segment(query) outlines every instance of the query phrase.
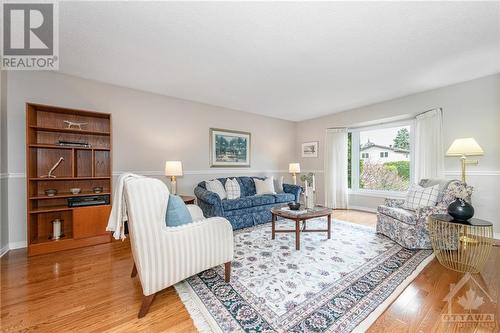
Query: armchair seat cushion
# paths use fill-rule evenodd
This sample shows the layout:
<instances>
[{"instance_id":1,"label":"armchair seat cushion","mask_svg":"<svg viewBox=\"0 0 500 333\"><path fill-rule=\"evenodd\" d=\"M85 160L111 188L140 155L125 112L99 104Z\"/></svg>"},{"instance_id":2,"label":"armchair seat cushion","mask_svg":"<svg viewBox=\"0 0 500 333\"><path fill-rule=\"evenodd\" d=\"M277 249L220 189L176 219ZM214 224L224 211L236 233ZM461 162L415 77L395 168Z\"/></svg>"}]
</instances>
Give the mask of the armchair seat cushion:
<instances>
[{"instance_id":1,"label":"armchair seat cushion","mask_svg":"<svg viewBox=\"0 0 500 333\"><path fill-rule=\"evenodd\" d=\"M258 206L266 205L275 203L276 199L275 201L274 195L270 195L267 194L263 195L255 195L247 198L251 199L253 207Z\"/></svg>"},{"instance_id":2,"label":"armchair seat cushion","mask_svg":"<svg viewBox=\"0 0 500 333\"><path fill-rule=\"evenodd\" d=\"M415 213L411 211L401 208L391 207L384 205L380 205L377 209L378 213L380 213L393 218L402 222L406 224L415 225L416 225L417 221L417 217Z\"/></svg>"},{"instance_id":3,"label":"armchair seat cushion","mask_svg":"<svg viewBox=\"0 0 500 333\"><path fill-rule=\"evenodd\" d=\"M293 201L295 201L295 195L290 193L278 193L273 195L275 199L276 203L287 203Z\"/></svg>"},{"instance_id":4,"label":"armchair seat cushion","mask_svg":"<svg viewBox=\"0 0 500 333\"><path fill-rule=\"evenodd\" d=\"M235 210L238 209L249 208L253 206L253 204L251 198L253 197L241 197L241 198L229 200L228 199L222 200L222 206L225 211Z\"/></svg>"}]
</instances>

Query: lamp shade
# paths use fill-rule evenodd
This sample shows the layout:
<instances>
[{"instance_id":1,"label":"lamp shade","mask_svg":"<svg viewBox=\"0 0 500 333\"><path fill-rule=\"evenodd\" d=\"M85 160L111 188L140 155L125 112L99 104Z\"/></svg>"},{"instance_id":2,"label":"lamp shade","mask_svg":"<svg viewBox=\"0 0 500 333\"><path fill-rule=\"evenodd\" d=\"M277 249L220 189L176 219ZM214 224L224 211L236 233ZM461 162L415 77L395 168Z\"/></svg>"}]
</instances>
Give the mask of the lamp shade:
<instances>
[{"instance_id":1,"label":"lamp shade","mask_svg":"<svg viewBox=\"0 0 500 333\"><path fill-rule=\"evenodd\" d=\"M180 161L167 161L165 165L165 175L168 176L181 176L183 175L182 162Z\"/></svg>"},{"instance_id":2,"label":"lamp shade","mask_svg":"<svg viewBox=\"0 0 500 333\"><path fill-rule=\"evenodd\" d=\"M453 140L454 141L449 148L446 153L447 156L459 156L466 155L471 156L478 155L482 155L485 153L474 138L461 138Z\"/></svg>"},{"instance_id":3,"label":"lamp shade","mask_svg":"<svg viewBox=\"0 0 500 333\"><path fill-rule=\"evenodd\" d=\"M289 166L289 173L300 173L300 164L298 163L290 163Z\"/></svg>"}]
</instances>

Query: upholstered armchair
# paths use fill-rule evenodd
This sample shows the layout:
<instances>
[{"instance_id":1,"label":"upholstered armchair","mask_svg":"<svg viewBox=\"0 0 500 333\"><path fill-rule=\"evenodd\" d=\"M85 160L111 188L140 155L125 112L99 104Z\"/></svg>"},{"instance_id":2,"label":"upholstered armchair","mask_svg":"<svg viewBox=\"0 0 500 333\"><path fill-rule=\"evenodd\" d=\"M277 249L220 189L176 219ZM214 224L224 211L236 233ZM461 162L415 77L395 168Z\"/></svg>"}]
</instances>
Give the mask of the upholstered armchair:
<instances>
[{"instance_id":1,"label":"upholstered armchair","mask_svg":"<svg viewBox=\"0 0 500 333\"><path fill-rule=\"evenodd\" d=\"M132 277L138 275L140 280L143 292L143 301L138 316L140 318L146 315L157 292L200 272L221 264L225 264L225 281L229 283L230 273L230 263L233 258L233 231L231 225L225 218L219 217L205 219L200 208L193 205L187 205L194 222L180 226L172 227L167 227L165 221L169 192L165 184L159 180L150 178L135 178L125 181L125 197L127 208L129 232L134 263Z\"/></svg>"},{"instance_id":2,"label":"upholstered armchair","mask_svg":"<svg viewBox=\"0 0 500 333\"><path fill-rule=\"evenodd\" d=\"M410 210L403 208L404 200L392 199L386 199L385 204L378 207L377 212L377 232L390 238L402 246L409 249L431 249L432 247L428 231L428 217L432 214L445 214L450 203L456 199L451 193L451 189L455 186L463 187L468 185L457 180L433 179L422 179L419 183L420 186L427 187L439 184L439 192L436 205L432 206L421 207L415 210Z\"/></svg>"}]
</instances>

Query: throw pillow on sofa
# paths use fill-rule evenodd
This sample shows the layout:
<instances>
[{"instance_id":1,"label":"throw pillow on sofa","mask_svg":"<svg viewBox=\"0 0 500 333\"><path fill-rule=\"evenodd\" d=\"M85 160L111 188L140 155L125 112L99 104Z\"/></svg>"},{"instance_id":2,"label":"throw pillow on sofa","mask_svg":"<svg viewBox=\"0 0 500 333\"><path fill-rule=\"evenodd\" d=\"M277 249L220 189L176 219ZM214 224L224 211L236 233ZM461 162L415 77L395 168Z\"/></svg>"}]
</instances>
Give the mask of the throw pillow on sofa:
<instances>
[{"instance_id":1,"label":"throw pillow on sofa","mask_svg":"<svg viewBox=\"0 0 500 333\"><path fill-rule=\"evenodd\" d=\"M284 178L282 175L281 177L274 179L274 189L276 193L284 193L283 186L284 182Z\"/></svg>"},{"instance_id":2,"label":"throw pillow on sofa","mask_svg":"<svg viewBox=\"0 0 500 333\"><path fill-rule=\"evenodd\" d=\"M218 194L221 200L227 198L227 194L224 187L220 181L216 179L214 180L212 180L206 181L206 188L207 190Z\"/></svg>"},{"instance_id":3,"label":"throw pillow on sofa","mask_svg":"<svg viewBox=\"0 0 500 333\"><path fill-rule=\"evenodd\" d=\"M192 218L190 213L187 207L182 198L176 195L170 194L167 207L166 220L166 225L169 227L184 225L192 222Z\"/></svg>"},{"instance_id":4,"label":"throw pillow on sofa","mask_svg":"<svg viewBox=\"0 0 500 333\"><path fill-rule=\"evenodd\" d=\"M240 186L236 178L229 178L226 180L225 187L226 192L227 196L227 199L231 200L240 198L241 194L241 191Z\"/></svg>"},{"instance_id":5,"label":"throw pillow on sofa","mask_svg":"<svg viewBox=\"0 0 500 333\"><path fill-rule=\"evenodd\" d=\"M267 177L266 179L262 180L255 178L254 179L255 184L256 192L257 195L268 194L276 194L274 187L274 177Z\"/></svg>"},{"instance_id":6,"label":"throw pillow on sofa","mask_svg":"<svg viewBox=\"0 0 500 333\"><path fill-rule=\"evenodd\" d=\"M422 187L413 183L408 191L408 192L403 208L411 210L415 210L421 207L431 206L435 206L437 202L439 191L439 184L433 186L427 187Z\"/></svg>"}]
</instances>

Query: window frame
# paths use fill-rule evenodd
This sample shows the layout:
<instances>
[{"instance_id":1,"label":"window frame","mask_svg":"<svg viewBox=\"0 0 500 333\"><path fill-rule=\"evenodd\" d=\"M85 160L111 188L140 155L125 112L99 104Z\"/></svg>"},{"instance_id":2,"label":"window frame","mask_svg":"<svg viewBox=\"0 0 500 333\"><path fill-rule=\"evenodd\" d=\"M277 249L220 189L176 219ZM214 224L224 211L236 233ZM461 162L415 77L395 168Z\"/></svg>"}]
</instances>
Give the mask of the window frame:
<instances>
[{"instance_id":1,"label":"window frame","mask_svg":"<svg viewBox=\"0 0 500 333\"><path fill-rule=\"evenodd\" d=\"M377 190L359 188L359 168L360 160L362 159L359 148L360 138L360 132L365 131L396 127L410 126L410 151L409 155L410 159L410 181L413 181L414 169L414 130L415 124L414 120L405 120L403 121L398 121L379 124L371 126L353 128L348 130L351 134L352 145L351 158L351 187L348 191L349 194L378 197L391 198L405 198L408 191Z\"/></svg>"}]
</instances>

